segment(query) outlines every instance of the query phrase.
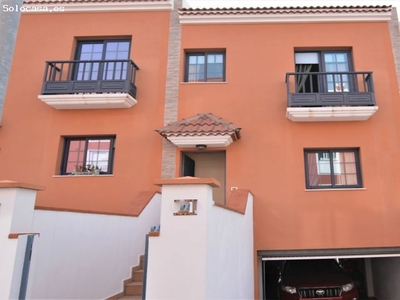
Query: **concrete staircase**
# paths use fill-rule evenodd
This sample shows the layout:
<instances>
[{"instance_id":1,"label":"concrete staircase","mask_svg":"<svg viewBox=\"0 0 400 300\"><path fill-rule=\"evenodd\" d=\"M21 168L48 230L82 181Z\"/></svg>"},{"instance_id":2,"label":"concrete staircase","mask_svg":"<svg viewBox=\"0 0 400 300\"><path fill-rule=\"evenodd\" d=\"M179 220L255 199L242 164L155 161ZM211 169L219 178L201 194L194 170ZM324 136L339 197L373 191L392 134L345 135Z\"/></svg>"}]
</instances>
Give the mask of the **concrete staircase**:
<instances>
[{"instance_id":1,"label":"concrete staircase","mask_svg":"<svg viewBox=\"0 0 400 300\"><path fill-rule=\"evenodd\" d=\"M139 266L136 266L132 268L132 275L130 279L124 280L124 287L123 292L113 296L107 299L108 300L115 300L119 299L124 300L141 300L142 298L143 277L144 261L144 256L140 256L140 262Z\"/></svg>"}]
</instances>

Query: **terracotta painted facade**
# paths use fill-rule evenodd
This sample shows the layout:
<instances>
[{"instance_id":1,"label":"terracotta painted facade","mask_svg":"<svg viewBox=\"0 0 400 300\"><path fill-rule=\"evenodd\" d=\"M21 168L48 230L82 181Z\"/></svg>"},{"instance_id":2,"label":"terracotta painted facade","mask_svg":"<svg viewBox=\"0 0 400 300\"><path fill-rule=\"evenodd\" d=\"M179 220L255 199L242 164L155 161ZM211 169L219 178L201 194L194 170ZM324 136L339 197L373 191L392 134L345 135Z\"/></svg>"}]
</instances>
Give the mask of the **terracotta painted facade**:
<instances>
[{"instance_id":1,"label":"terracotta painted facade","mask_svg":"<svg viewBox=\"0 0 400 300\"><path fill-rule=\"evenodd\" d=\"M232 187L250 190L254 197L254 251L275 250L393 247L400 247L400 206L399 202L400 188L400 112L399 91L388 21L374 21L312 22L284 22L207 24L181 24L181 36L179 76L178 121L202 113L211 113L241 127L241 137L227 147L207 148L204 152L225 151L225 194L229 196ZM129 210L135 196L142 191L159 189L153 183L161 177L163 140L154 130L164 126L170 16L170 11L67 13L57 14L22 14L0 132L0 178L37 184L45 187L45 191L37 193L37 207L122 214L136 213ZM45 61L74 59L78 40L124 38L131 40L130 57L139 67L136 76L137 104L128 109L74 110L57 110L38 100L42 85ZM373 72L375 96L378 111L366 121L320 122L293 122L286 117L287 104L286 73L295 71L295 51L317 52L330 50L348 51L354 72ZM358 149L362 183L358 188L332 189L310 189L306 187L304 152L308 149ZM115 153L112 174L96 176L63 176L60 171L65 137L115 136ZM185 57L188 52L225 51L225 80L221 82L185 82ZM175 148L175 177L182 176L182 153L199 152L193 148Z\"/></svg>"},{"instance_id":2,"label":"terracotta painted facade","mask_svg":"<svg viewBox=\"0 0 400 300\"><path fill-rule=\"evenodd\" d=\"M400 150L398 113L400 108L390 37L387 23L303 24L227 25L185 25L182 30L182 57L185 49L226 49L226 83L183 83L180 87L179 118L202 112L211 112L233 122L242 128L242 138L227 148L227 187L249 188L254 194L255 236L256 249L284 249L394 246L399 244L396 221L398 213L396 209L399 192L399 166L393 158ZM285 117L286 102L285 73L295 71L294 51L298 49L351 49L355 71L373 71L378 111L372 118L364 122L329 122L293 123ZM304 149L312 148L360 148L363 188L352 190L306 190L305 183ZM377 37L377 41L371 42L371 36Z\"/></svg>"},{"instance_id":3,"label":"terracotta painted facade","mask_svg":"<svg viewBox=\"0 0 400 300\"><path fill-rule=\"evenodd\" d=\"M140 191L155 189L152 182L160 177L162 140L153 130L162 125L165 88L165 78L167 59L169 11L156 11L152 12L49 14L23 14L21 19L8 90L1 132L2 141L1 178L13 178L28 182L33 181L46 187L46 192L38 195L37 206L119 213L130 213L129 204ZM138 103L132 109L88 110L55 110L38 99L41 91L46 61L59 60L73 60L78 40L103 39L124 38L131 40L130 57L140 68L136 75L137 97ZM109 136L116 135L113 176L83 177L59 177L64 136Z\"/></svg>"}]
</instances>

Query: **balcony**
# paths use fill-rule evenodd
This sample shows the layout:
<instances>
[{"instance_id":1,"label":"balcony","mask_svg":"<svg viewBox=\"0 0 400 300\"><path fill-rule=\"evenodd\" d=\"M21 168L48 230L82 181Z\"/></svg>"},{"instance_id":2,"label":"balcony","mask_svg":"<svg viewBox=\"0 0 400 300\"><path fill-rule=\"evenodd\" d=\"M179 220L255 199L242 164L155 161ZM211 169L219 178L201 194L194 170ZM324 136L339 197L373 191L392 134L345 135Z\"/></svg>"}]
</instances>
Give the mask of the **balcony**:
<instances>
[{"instance_id":1,"label":"balcony","mask_svg":"<svg viewBox=\"0 0 400 300\"><path fill-rule=\"evenodd\" d=\"M294 122L310 122L333 121L364 121L370 118L378 109L375 102L375 97L372 72L297 72L286 74L286 82L288 97L287 110L286 117Z\"/></svg>"},{"instance_id":2,"label":"balcony","mask_svg":"<svg viewBox=\"0 0 400 300\"><path fill-rule=\"evenodd\" d=\"M139 70L138 66L131 60L90 60L86 61L78 60L70 61L47 61L46 64L41 94L37 97L50 106L56 109L98 109L121 108L129 108L136 104L136 91L135 80L136 70Z\"/></svg>"}]
</instances>

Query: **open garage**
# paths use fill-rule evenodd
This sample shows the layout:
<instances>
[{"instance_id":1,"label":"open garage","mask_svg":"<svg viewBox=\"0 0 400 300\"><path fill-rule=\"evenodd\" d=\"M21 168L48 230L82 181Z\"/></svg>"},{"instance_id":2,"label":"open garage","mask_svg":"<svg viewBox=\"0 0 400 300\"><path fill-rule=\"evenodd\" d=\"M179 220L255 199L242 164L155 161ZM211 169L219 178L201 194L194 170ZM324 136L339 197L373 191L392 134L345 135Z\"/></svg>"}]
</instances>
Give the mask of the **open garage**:
<instances>
[{"instance_id":1,"label":"open garage","mask_svg":"<svg viewBox=\"0 0 400 300\"><path fill-rule=\"evenodd\" d=\"M396 300L400 299L400 248L375 248L341 249L301 250L279 251L258 251L260 267L260 293L263 300L310 299L341 299ZM338 284L339 291L335 295L333 289L321 288L331 285L335 285L338 275L335 275L335 279L330 275L313 274L310 276L318 279L318 286L313 286L312 279L306 280L317 266L321 269L326 270L325 263L330 260L340 266L343 276L349 278L349 282ZM293 266L301 264L303 268L298 274L298 282L291 276L292 284L285 284L285 275L289 265ZM348 293L348 298L341 287L357 290L357 295ZM326 283L322 278L329 278ZM297 282L301 287L296 289Z\"/></svg>"}]
</instances>

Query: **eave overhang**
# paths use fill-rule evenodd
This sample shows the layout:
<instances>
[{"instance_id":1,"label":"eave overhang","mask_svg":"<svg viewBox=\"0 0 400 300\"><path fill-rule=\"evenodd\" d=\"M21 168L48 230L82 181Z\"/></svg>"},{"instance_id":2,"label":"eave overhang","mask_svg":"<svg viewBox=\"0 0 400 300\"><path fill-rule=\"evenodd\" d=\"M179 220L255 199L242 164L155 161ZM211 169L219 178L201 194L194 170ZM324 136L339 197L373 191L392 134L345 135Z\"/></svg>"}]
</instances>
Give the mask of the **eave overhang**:
<instances>
[{"instance_id":1,"label":"eave overhang","mask_svg":"<svg viewBox=\"0 0 400 300\"><path fill-rule=\"evenodd\" d=\"M228 134L224 135L221 135L214 136L199 136L201 135L193 136L170 136L166 138L179 148L196 148L196 145L207 145L207 148L224 148L229 146L233 141L232 137Z\"/></svg>"},{"instance_id":2,"label":"eave overhang","mask_svg":"<svg viewBox=\"0 0 400 300\"><path fill-rule=\"evenodd\" d=\"M186 8L180 9L180 14L179 18L181 24L241 24L264 23L312 23L335 22L379 22L391 20L391 6L324 6L322 7L285 7L249 8L224 8L198 9Z\"/></svg>"},{"instance_id":3,"label":"eave overhang","mask_svg":"<svg viewBox=\"0 0 400 300\"><path fill-rule=\"evenodd\" d=\"M184 119L180 121L171 123L162 128L156 130L158 133L179 148L195 148L200 145L204 145L208 148L224 148L228 146L233 142L241 138L240 132L241 128L236 126L232 123L224 120L210 113L205 113Z\"/></svg>"},{"instance_id":4,"label":"eave overhang","mask_svg":"<svg viewBox=\"0 0 400 300\"><path fill-rule=\"evenodd\" d=\"M24 4L21 9L21 12L25 14L55 13L82 13L105 12L112 12L157 11L173 11L173 0L147 1L106 1L108 0L100 1L72 1L68 0L50 1L43 0L45 1L24 1Z\"/></svg>"}]
</instances>

